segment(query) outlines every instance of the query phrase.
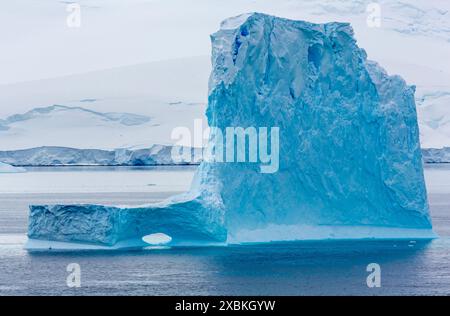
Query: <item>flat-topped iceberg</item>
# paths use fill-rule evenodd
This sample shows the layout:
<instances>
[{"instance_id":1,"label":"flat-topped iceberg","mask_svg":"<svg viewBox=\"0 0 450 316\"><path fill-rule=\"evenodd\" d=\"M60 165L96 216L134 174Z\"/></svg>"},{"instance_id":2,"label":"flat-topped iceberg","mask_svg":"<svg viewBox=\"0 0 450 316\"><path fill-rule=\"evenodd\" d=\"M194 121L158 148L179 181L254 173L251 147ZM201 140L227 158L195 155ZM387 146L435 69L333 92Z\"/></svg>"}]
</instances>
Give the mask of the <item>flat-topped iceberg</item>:
<instances>
[{"instance_id":1,"label":"flat-topped iceberg","mask_svg":"<svg viewBox=\"0 0 450 316\"><path fill-rule=\"evenodd\" d=\"M351 26L344 23L313 24L254 13L226 20L218 32L212 35L212 55L213 69L210 79L208 112L208 125L224 131L228 127L279 127L279 169L272 173L261 173L260 165L253 162L236 163L205 161L200 165L189 192L159 204L135 208L124 208L87 205L31 206L29 232L30 239L97 244L112 247L135 240L135 245L142 245L142 236L161 233L171 238L169 245L256 242L283 240L374 238L433 238L423 173L413 86L408 86L400 76L390 76L376 63L367 61L365 52L357 46ZM210 146L215 146L218 139L211 137Z\"/></svg>"}]
</instances>

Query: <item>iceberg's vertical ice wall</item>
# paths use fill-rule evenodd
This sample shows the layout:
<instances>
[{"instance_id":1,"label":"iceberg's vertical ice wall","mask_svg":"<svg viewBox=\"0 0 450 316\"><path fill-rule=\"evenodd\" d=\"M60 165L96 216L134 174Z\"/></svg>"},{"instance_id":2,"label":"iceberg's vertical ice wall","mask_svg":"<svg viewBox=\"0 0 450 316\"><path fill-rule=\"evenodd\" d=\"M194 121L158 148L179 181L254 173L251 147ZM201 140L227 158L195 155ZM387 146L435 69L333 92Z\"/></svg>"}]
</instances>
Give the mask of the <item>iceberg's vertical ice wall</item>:
<instances>
[{"instance_id":1,"label":"iceberg's vertical ice wall","mask_svg":"<svg viewBox=\"0 0 450 316\"><path fill-rule=\"evenodd\" d=\"M424 181L413 89L397 76L389 76L377 64L367 61L365 52L356 45L351 27L343 23L313 24L300 21L293 21L255 13L225 20L219 31L212 35L213 65L207 114L210 125L224 130L228 127L280 127L279 171L271 174L261 173L258 163L202 163L197 172L190 192L160 204L136 208L111 208L89 205L31 206L29 236L33 239L98 243L111 246L126 240L137 240L145 234L162 233L170 235L174 243L230 241L234 242L321 238L433 238Z\"/></svg>"},{"instance_id":2,"label":"iceberg's vertical ice wall","mask_svg":"<svg viewBox=\"0 0 450 316\"><path fill-rule=\"evenodd\" d=\"M214 177L221 181L221 194L226 206L227 228L231 234L242 229L262 228L268 224L295 224L319 226L336 226L347 225L414 228L431 228L423 174L413 87L407 86L399 76L389 76L375 63L367 61L365 52L356 45L351 27L347 24L333 23L320 25L299 21L293 21L260 14L252 14L224 21L220 31L212 36L214 72L211 77L208 116L210 125L222 128L229 126L280 126L280 171L274 174L262 174L246 165L224 164L216 166ZM211 178L207 172L205 178Z\"/></svg>"}]
</instances>

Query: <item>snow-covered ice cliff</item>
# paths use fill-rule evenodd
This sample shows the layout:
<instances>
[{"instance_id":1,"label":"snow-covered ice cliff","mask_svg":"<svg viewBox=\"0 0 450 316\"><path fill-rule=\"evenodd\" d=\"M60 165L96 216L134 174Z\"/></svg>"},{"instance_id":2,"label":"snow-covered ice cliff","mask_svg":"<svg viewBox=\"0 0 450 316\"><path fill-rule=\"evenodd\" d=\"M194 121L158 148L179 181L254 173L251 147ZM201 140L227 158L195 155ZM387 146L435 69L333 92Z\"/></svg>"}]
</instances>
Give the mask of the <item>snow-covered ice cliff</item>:
<instances>
[{"instance_id":1,"label":"snow-covered ice cliff","mask_svg":"<svg viewBox=\"0 0 450 316\"><path fill-rule=\"evenodd\" d=\"M203 162L198 169L190 191L159 204L135 208L126 208L86 205L31 206L29 232L30 239L66 242L91 243L114 247L122 243L129 245L147 234L163 233L172 238L171 244L233 242L259 242L275 240L336 239L346 238L433 238L423 173L414 92L399 76L390 76L376 63L367 61L365 52L356 45L350 25L345 23L313 24L254 13L232 18L223 22L220 30L212 35L213 67L210 82L207 115L209 125L223 129L230 126L280 127L279 170L272 174L260 173L259 163L221 163Z\"/></svg>"},{"instance_id":2,"label":"snow-covered ice cliff","mask_svg":"<svg viewBox=\"0 0 450 316\"><path fill-rule=\"evenodd\" d=\"M424 149L423 152L424 161L428 162L429 163L450 163L450 147L445 147L441 149L434 149L432 148L428 149Z\"/></svg>"},{"instance_id":3,"label":"snow-covered ice cliff","mask_svg":"<svg viewBox=\"0 0 450 316\"><path fill-rule=\"evenodd\" d=\"M121 148L112 150L94 149L83 149L53 146L46 146L20 150L14 150L0 151L0 159L10 165L18 167L25 166L126 166L138 166L191 165L198 165L202 160L201 154L204 148L196 148L167 145L153 145L148 148L140 149L131 149ZM448 146L440 149L428 148L421 149L424 163L450 163L450 151ZM173 150L191 150L191 158L183 161L174 160L171 154Z\"/></svg>"},{"instance_id":4,"label":"snow-covered ice cliff","mask_svg":"<svg viewBox=\"0 0 450 316\"><path fill-rule=\"evenodd\" d=\"M198 164L202 148L191 148L175 146L154 145L148 148L131 150L127 149L104 150L94 149L82 149L47 146L22 150L4 151L0 151L0 160L11 165L18 166L142 166L192 164ZM174 160L171 152L176 150L179 151L184 150L191 151L190 159L182 160Z\"/></svg>"}]
</instances>

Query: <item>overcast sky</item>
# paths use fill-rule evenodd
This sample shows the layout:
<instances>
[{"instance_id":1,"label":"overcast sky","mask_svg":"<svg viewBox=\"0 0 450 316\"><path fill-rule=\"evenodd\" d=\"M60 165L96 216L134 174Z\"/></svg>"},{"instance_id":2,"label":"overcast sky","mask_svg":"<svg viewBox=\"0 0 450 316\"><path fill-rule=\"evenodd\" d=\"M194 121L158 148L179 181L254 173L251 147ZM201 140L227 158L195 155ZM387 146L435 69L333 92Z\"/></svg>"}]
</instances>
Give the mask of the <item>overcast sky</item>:
<instances>
[{"instance_id":1,"label":"overcast sky","mask_svg":"<svg viewBox=\"0 0 450 316\"><path fill-rule=\"evenodd\" d=\"M366 6L372 1L356 0L331 0L327 1L307 0L111 0L88 0L78 1L81 7L81 27L68 27L67 18L71 12L66 12L69 2L54 0L15 0L1 3L0 18L0 39L1 43L0 58L0 84L12 83L54 77L152 61L192 56L210 55L209 35L217 30L220 22L227 17L253 11L264 12L286 17L321 22L337 20L342 21L351 21L355 28L359 44L367 50L370 56L381 57L380 39L385 37L388 44L382 49L392 55L400 49L404 49L409 46L393 38L386 38L384 31L411 23L410 18L417 18L414 27L425 32L434 32L432 23L441 28L441 23L447 23L447 33L443 33L444 38L450 33L449 16L431 13L424 17L422 11L413 7L399 8L396 0L389 6L382 4L385 23L382 28L369 28L366 24ZM450 2L445 0L433 0L437 8L448 9ZM411 0L423 6L428 5L429 0ZM392 15L393 10L401 13Z\"/></svg>"}]
</instances>

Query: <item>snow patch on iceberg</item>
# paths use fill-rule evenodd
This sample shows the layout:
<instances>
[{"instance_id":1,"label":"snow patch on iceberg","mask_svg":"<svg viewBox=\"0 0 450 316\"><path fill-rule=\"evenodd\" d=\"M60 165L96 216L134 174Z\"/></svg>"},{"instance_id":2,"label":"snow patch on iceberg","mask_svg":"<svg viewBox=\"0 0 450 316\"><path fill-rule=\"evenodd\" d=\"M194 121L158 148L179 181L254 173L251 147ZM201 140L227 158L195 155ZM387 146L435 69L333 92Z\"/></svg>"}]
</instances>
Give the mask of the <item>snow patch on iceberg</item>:
<instances>
[{"instance_id":1,"label":"snow patch on iceberg","mask_svg":"<svg viewBox=\"0 0 450 316\"><path fill-rule=\"evenodd\" d=\"M376 63L367 61L366 53L356 45L351 26L345 23L312 24L255 13L226 22L218 32L212 35L213 69L210 80L207 115L209 125L222 129L231 126L276 126L280 128L280 168L276 174L261 174L254 163L219 163L203 162L197 171L190 192L159 204L133 208L124 208L89 205L31 206L29 236L33 239L101 244L112 247L122 241L162 232L173 238L169 245L189 243L265 241L284 240L370 238L434 238L424 180L413 86L408 86L400 76L390 76ZM286 234L277 234L273 227L289 227Z\"/></svg>"}]
</instances>

